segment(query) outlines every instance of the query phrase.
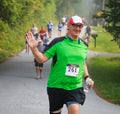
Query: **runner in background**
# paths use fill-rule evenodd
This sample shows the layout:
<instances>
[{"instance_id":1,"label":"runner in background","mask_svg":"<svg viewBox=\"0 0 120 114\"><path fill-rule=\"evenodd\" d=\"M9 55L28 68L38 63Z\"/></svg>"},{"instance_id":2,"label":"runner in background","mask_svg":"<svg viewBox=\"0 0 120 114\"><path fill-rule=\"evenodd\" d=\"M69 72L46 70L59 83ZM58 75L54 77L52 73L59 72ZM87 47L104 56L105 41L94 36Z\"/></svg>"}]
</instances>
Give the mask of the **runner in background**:
<instances>
[{"instance_id":1,"label":"runner in background","mask_svg":"<svg viewBox=\"0 0 120 114\"><path fill-rule=\"evenodd\" d=\"M47 36L47 31L42 25L41 28L39 32L39 37L40 35L41 40L43 40L43 38L46 34Z\"/></svg>"},{"instance_id":2,"label":"runner in background","mask_svg":"<svg viewBox=\"0 0 120 114\"><path fill-rule=\"evenodd\" d=\"M59 21L58 26L58 36L61 36L62 29L63 25L62 25L61 21Z\"/></svg>"},{"instance_id":3,"label":"runner in background","mask_svg":"<svg viewBox=\"0 0 120 114\"><path fill-rule=\"evenodd\" d=\"M87 24L86 31L86 38L88 43L89 43L91 34L91 28L89 24Z\"/></svg>"},{"instance_id":4,"label":"runner in background","mask_svg":"<svg viewBox=\"0 0 120 114\"><path fill-rule=\"evenodd\" d=\"M48 25L47 23L47 29L49 38L53 37L52 36L53 25L52 21L49 21Z\"/></svg>"},{"instance_id":5,"label":"runner in background","mask_svg":"<svg viewBox=\"0 0 120 114\"><path fill-rule=\"evenodd\" d=\"M63 28L65 26L66 22L66 16L63 16L61 20L62 22Z\"/></svg>"},{"instance_id":6,"label":"runner in background","mask_svg":"<svg viewBox=\"0 0 120 114\"><path fill-rule=\"evenodd\" d=\"M30 33L31 32L32 34L31 30L29 30L26 32L25 39L25 53L29 54L30 49L29 48L28 41L27 43L26 37L27 33Z\"/></svg>"},{"instance_id":7,"label":"runner in background","mask_svg":"<svg viewBox=\"0 0 120 114\"><path fill-rule=\"evenodd\" d=\"M36 72L36 79L42 79L42 73L43 67L43 63L38 62L34 57L35 68ZM42 45L42 40L39 40L38 42L37 49L41 52L43 52L44 48L43 43Z\"/></svg>"},{"instance_id":8,"label":"runner in background","mask_svg":"<svg viewBox=\"0 0 120 114\"><path fill-rule=\"evenodd\" d=\"M42 26L39 32L39 35L42 41L43 41L43 45L46 46L48 45L48 40L49 42L47 34L47 30Z\"/></svg>"},{"instance_id":9,"label":"runner in background","mask_svg":"<svg viewBox=\"0 0 120 114\"><path fill-rule=\"evenodd\" d=\"M31 29L33 34L33 35L36 41L38 38L38 29L36 25L34 23Z\"/></svg>"}]
</instances>

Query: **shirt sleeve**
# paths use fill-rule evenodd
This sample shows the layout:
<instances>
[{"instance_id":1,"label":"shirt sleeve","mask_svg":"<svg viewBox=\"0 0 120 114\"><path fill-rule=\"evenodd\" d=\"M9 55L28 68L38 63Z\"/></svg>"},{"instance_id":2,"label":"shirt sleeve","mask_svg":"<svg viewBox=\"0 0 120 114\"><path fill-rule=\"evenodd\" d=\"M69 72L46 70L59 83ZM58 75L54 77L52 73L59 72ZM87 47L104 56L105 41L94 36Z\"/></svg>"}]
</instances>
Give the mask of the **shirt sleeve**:
<instances>
[{"instance_id":1,"label":"shirt sleeve","mask_svg":"<svg viewBox=\"0 0 120 114\"><path fill-rule=\"evenodd\" d=\"M57 47L56 49L56 45L53 45L53 46L49 48L49 49L44 52L45 56L46 56L50 59L51 58L55 55Z\"/></svg>"}]
</instances>

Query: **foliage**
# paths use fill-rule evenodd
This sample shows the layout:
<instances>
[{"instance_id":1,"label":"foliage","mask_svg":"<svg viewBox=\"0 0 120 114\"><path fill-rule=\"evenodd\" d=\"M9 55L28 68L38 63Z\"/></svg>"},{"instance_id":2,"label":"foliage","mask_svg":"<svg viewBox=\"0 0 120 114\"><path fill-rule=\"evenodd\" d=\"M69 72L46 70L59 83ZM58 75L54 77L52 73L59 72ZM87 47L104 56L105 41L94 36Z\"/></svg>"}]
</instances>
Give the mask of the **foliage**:
<instances>
[{"instance_id":1,"label":"foliage","mask_svg":"<svg viewBox=\"0 0 120 114\"><path fill-rule=\"evenodd\" d=\"M105 19L107 23L105 27L107 31L111 33L113 37L113 41L117 41L117 43L119 46L120 49L120 31L119 33L120 29L120 1L118 0L109 0L108 4L106 4L106 8L107 6L108 10L103 11L102 17L105 18Z\"/></svg>"},{"instance_id":2,"label":"foliage","mask_svg":"<svg viewBox=\"0 0 120 114\"><path fill-rule=\"evenodd\" d=\"M23 22L25 17L27 16L28 18L34 15L34 11L39 10L43 7L42 6L43 0L37 0L35 1L31 0L27 1L29 0L0 0L0 12L1 10L0 15L0 17L2 20L10 25L11 26L9 27L16 26L16 24Z\"/></svg>"},{"instance_id":3,"label":"foliage","mask_svg":"<svg viewBox=\"0 0 120 114\"><path fill-rule=\"evenodd\" d=\"M18 52L24 48L24 40L25 42L24 36L27 30L31 29L32 24L35 23L38 27L39 30L43 25L45 28L49 20L52 20L54 24L54 26L61 17L66 15L69 16L76 14L80 15L81 17L82 13L80 12L85 12L81 9L86 5L84 0L75 0L77 1L71 0L28 0L0 0L0 48L2 51L2 53L8 51L9 49L9 53L13 54ZM80 10L77 9L81 8L80 9ZM1 50L0 53L1 55ZM93 1L95 0L91 0Z\"/></svg>"},{"instance_id":4,"label":"foliage","mask_svg":"<svg viewBox=\"0 0 120 114\"><path fill-rule=\"evenodd\" d=\"M25 39L24 37L27 30L31 29L31 25L35 22L37 26L38 24L38 30L42 24L46 25L49 19L49 18L54 19L55 19L55 14L56 8L54 0L51 0L47 2L44 0L7 0L0 0L0 60L3 60L4 57L6 58L7 57L15 54L22 50L25 46L25 42L24 44ZM3 54L4 56L2 56Z\"/></svg>"}]
</instances>

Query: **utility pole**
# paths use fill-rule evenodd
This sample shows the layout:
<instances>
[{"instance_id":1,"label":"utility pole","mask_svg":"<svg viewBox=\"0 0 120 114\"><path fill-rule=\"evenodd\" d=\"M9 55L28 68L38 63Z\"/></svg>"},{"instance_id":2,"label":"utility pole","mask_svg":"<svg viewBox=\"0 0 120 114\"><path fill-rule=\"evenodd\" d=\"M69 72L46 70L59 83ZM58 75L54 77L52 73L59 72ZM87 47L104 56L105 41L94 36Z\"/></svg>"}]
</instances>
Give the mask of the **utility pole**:
<instances>
[{"instance_id":1,"label":"utility pole","mask_svg":"<svg viewBox=\"0 0 120 114\"><path fill-rule=\"evenodd\" d=\"M102 10L106 9L105 8L105 0L103 0L102 3Z\"/></svg>"}]
</instances>

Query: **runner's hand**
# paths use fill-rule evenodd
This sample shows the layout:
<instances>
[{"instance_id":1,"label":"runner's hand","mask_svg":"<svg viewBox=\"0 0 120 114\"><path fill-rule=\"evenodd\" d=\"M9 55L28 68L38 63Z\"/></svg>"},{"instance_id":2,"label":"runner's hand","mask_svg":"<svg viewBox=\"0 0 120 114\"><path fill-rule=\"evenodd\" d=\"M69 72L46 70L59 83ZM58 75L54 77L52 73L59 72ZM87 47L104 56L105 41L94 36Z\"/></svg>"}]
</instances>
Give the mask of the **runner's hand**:
<instances>
[{"instance_id":1,"label":"runner's hand","mask_svg":"<svg viewBox=\"0 0 120 114\"><path fill-rule=\"evenodd\" d=\"M38 45L38 41L35 40L33 35L32 32L28 32L26 35L26 39L30 47L30 48L34 48Z\"/></svg>"},{"instance_id":2,"label":"runner's hand","mask_svg":"<svg viewBox=\"0 0 120 114\"><path fill-rule=\"evenodd\" d=\"M94 85L94 81L90 78L89 77L86 79L86 83L89 89L92 89Z\"/></svg>"}]
</instances>

